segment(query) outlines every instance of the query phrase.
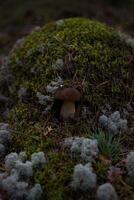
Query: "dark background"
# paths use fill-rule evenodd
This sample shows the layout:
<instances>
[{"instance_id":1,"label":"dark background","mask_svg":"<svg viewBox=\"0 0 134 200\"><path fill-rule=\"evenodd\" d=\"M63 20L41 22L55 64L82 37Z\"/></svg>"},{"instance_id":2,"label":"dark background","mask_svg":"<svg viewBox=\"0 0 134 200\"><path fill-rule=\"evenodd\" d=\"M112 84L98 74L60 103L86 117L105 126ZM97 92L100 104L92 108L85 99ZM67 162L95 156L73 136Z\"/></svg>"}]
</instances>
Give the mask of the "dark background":
<instances>
[{"instance_id":1,"label":"dark background","mask_svg":"<svg viewBox=\"0 0 134 200\"><path fill-rule=\"evenodd\" d=\"M7 54L10 49L15 41L25 35L30 31L36 26L41 26L48 22L59 19L63 18L81 16L86 17L104 22L109 25L113 26L128 33L134 37L134 0L75 0L0 0L0 54Z\"/></svg>"}]
</instances>

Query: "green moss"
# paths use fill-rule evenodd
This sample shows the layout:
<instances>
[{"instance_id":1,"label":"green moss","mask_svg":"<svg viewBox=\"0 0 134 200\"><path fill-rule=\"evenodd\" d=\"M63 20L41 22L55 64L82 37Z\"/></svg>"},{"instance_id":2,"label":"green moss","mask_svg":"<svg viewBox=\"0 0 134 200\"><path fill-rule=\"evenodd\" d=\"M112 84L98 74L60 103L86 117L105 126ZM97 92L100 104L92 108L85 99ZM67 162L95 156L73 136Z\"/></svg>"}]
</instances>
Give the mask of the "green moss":
<instances>
[{"instance_id":1,"label":"green moss","mask_svg":"<svg viewBox=\"0 0 134 200\"><path fill-rule=\"evenodd\" d=\"M72 84L74 75L81 84L85 99L93 105L98 106L106 102L110 102L112 104L119 104L119 102L124 103L130 96L132 92L132 78L130 74L132 69L130 62L133 55L132 49L123 42L116 31L112 28L98 22L80 18L76 18L72 19L65 19L62 25L57 25L55 22L47 25L38 31L34 32L27 36L19 47L14 49L13 50L10 55L10 68L15 77L14 88L18 89L21 85L31 87L32 90L46 92L46 85L51 82L52 79L59 75L64 79L65 85ZM65 61L63 70L59 71L53 69L52 65L59 57ZM69 63L66 61L69 60Z\"/></svg>"},{"instance_id":2,"label":"green moss","mask_svg":"<svg viewBox=\"0 0 134 200\"><path fill-rule=\"evenodd\" d=\"M33 182L40 183L43 189L43 194L42 199L45 198L51 200L57 200L68 199L68 195L72 195L69 185L71 180L71 175L73 172L73 168L76 163L66 151L62 148L61 142L63 142L63 138L73 135L74 130L72 125L69 133L67 130L69 125L66 124L62 127L57 126L53 123L52 129L53 131L45 135L47 130L48 125L50 128L50 125L46 124L45 127L43 122L36 122L31 119L33 118L28 118L28 110L22 105L17 106L10 112L9 120L12 127L14 127L14 130L12 134L13 138L12 139L12 143L9 149L14 152L26 151L29 157L33 152L44 151L48 161L48 162L44 168L40 171L37 171L34 173Z\"/></svg>"},{"instance_id":3,"label":"green moss","mask_svg":"<svg viewBox=\"0 0 134 200\"><path fill-rule=\"evenodd\" d=\"M59 76L64 80L64 86L73 86L78 88L83 94L82 103L91 107L91 110L98 111L100 105L107 103L116 106L123 104L132 96L133 89L132 84L133 77L131 61L133 54L133 50L124 42L120 38L117 32L113 29L101 23L81 18L76 18L72 19L65 19L62 25L58 25L54 23L49 24L37 31L32 33L25 38L20 45L12 50L10 54L10 69L14 76L14 80L12 86L12 91L15 98L16 102L9 116L9 121L14 130L11 150L16 151L25 150L29 155L34 152L43 150L48 158L48 164L42 171L35 174L34 179L42 184L45 197L50 200L54 200L71 199L72 195L69 185L71 176L75 163L66 151L62 147L61 143L64 138L76 135L87 137L90 133L90 124L80 116L79 120L74 120L71 122L59 122L54 115L54 105L50 114L46 116L42 116L43 107L37 102L36 91L41 92L45 95L48 95L46 91L46 86L53 80ZM19 87L24 87L28 90L29 100L22 103L17 103L17 95ZM59 58L64 60L64 66L62 70L55 70L52 66ZM104 166L98 166L98 171L104 171L103 176L106 170ZM79 106L80 112L81 114L81 106Z\"/></svg>"},{"instance_id":4,"label":"green moss","mask_svg":"<svg viewBox=\"0 0 134 200\"><path fill-rule=\"evenodd\" d=\"M108 165L99 161L95 163L95 169L97 173L98 174L99 174L98 180L98 184L100 184L104 183L104 179L106 182L107 176L107 175L109 167Z\"/></svg>"},{"instance_id":5,"label":"green moss","mask_svg":"<svg viewBox=\"0 0 134 200\"><path fill-rule=\"evenodd\" d=\"M68 200L68 197L72 198L72 192L70 186L71 179L73 171L74 166L79 162L79 160L75 160L71 157L70 153L65 150L62 145L64 138L69 137L73 135L85 136L89 135L89 129L84 122L68 122L56 123L48 121L40 120L40 121L36 119L39 114L35 108L34 109L27 104L17 104L11 111L9 117L10 125L13 129L12 136L12 142L10 148L11 151L15 152L26 151L29 157L29 159L33 152L43 151L47 158L48 162L46 166L40 171L35 172L33 179L33 181L42 185L43 189L43 198L51 200L64 200L62 199ZM48 126L52 131L48 132Z\"/></svg>"},{"instance_id":6,"label":"green moss","mask_svg":"<svg viewBox=\"0 0 134 200\"><path fill-rule=\"evenodd\" d=\"M40 182L43 186L44 184L44 195L48 197L46 198L52 200L57 200L68 199L68 195L70 194L71 195L68 184L69 185L71 180L71 176L70 176L73 172L73 168L75 164L70 158L67 153L66 153L62 151L60 152L50 152L48 153L49 159L49 161L47 165L43 171L40 173L39 171L35 176L35 178L36 182Z\"/></svg>"}]
</instances>

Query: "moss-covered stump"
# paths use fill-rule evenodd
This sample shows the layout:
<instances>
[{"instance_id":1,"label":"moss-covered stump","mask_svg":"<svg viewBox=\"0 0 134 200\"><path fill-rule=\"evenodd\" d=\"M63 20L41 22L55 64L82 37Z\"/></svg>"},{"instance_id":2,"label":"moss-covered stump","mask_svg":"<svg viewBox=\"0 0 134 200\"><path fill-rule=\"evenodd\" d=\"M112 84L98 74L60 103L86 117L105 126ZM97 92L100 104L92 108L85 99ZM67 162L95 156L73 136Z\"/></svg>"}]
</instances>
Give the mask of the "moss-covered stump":
<instances>
[{"instance_id":1,"label":"moss-covered stump","mask_svg":"<svg viewBox=\"0 0 134 200\"><path fill-rule=\"evenodd\" d=\"M89 135L90 129L93 122L94 116L89 114L88 120L84 118L81 110L84 106L89 108L94 114L102 105L109 104L114 107L123 106L132 98L133 90L133 86L132 82L134 77L132 61L134 60L133 53L133 49L122 40L117 32L112 28L98 22L80 18L69 19L61 20L57 22L49 24L40 29L33 32L25 38L18 44L14 47L10 54L10 61L9 68L14 77L14 80L11 87L12 97L15 103L10 113L9 120L12 127L16 130L13 135L13 142L10 148L14 151L20 151L25 150L29 155L33 152L40 151L44 151L48 159L48 163L42 172L36 173L34 179L42 184L44 191L44 197L49 200L77 199L70 188L71 175L73 171L74 165L81 161L72 159L68 152L65 151L61 144L64 138L75 135L80 136L85 136ZM61 102L57 102L54 98L54 92L49 89L56 91L62 86L62 88L70 87L75 88L81 93L81 100L76 106L78 111L73 121L69 122L59 122L59 109ZM46 104L41 102L41 95L51 99L51 108L46 115ZM84 200L87 194L82 194ZM58 80L58 85L53 84ZM106 181L104 176L104 181Z\"/></svg>"}]
</instances>

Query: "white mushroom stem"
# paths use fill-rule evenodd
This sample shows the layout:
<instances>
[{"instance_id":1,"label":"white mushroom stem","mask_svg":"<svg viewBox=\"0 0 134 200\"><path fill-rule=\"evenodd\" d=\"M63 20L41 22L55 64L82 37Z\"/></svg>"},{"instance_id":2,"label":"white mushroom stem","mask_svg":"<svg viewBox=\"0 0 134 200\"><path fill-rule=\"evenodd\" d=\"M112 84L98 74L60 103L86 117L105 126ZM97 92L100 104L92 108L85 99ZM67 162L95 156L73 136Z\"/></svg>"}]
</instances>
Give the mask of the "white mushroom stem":
<instances>
[{"instance_id":1,"label":"white mushroom stem","mask_svg":"<svg viewBox=\"0 0 134 200\"><path fill-rule=\"evenodd\" d=\"M62 107L61 106L60 116L64 119L73 118L75 114L75 102L71 101L64 101Z\"/></svg>"}]
</instances>

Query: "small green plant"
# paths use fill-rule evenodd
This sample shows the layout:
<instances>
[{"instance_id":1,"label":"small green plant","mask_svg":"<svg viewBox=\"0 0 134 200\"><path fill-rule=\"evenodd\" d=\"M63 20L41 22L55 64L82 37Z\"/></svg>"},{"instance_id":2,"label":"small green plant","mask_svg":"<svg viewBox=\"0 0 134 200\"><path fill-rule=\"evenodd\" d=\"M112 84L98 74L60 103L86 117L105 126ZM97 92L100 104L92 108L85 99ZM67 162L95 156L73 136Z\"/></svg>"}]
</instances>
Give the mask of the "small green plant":
<instances>
[{"instance_id":1,"label":"small green plant","mask_svg":"<svg viewBox=\"0 0 134 200\"><path fill-rule=\"evenodd\" d=\"M93 139L97 139L98 143L98 147L101 154L105 156L109 159L110 159L112 163L114 163L118 162L119 159L121 154L121 149L120 140L119 136L118 138L112 135L113 134L106 133L102 131L98 131L98 132L93 133L92 137Z\"/></svg>"}]
</instances>

